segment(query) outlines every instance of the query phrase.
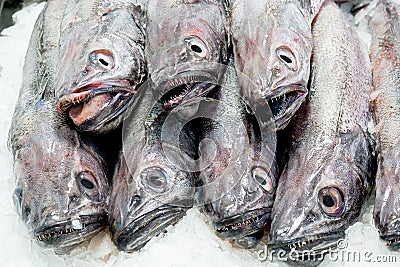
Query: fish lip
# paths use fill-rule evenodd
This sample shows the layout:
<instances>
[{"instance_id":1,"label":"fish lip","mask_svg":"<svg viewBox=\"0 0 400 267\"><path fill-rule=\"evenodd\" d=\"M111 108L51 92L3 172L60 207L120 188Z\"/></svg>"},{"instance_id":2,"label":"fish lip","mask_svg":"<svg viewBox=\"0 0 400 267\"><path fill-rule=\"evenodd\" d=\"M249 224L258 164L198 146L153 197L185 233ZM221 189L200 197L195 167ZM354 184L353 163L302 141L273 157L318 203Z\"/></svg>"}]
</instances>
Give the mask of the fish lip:
<instances>
[{"instance_id":1,"label":"fish lip","mask_svg":"<svg viewBox=\"0 0 400 267\"><path fill-rule=\"evenodd\" d=\"M159 234L168 226L177 223L186 213L189 208L177 207L178 206L165 205L161 206L154 210L146 213L137 218L128 224L127 226L120 230L116 231L114 227L110 226L113 241L120 251L132 252L140 249L153 237ZM161 224L157 223L159 219L163 222ZM149 215L151 219L147 219ZM150 227L155 226L153 229Z\"/></svg>"},{"instance_id":2,"label":"fish lip","mask_svg":"<svg viewBox=\"0 0 400 267\"><path fill-rule=\"evenodd\" d=\"M302 84L294 84L286 86L281 87L269 93L262 96L263 101L265 101L269 106L271 110L272 119L275 123L276 130L284 129L290 121L296 111L298 110L308 94L307 88ZM275 112L275 107L279 108L279 110Z\"/></svg>"},{"instance_id":3,"label":"fish lip","mask_svg":"<svg viewBox=\"0 0 400 267\"><path fill-rule=\"evenodd\" d=\"M196 72L189 71L185 71L174 76L174 78L155 83L157 88L160 92L159 97L160 100L167 109L175 107L183 102L187 101L188 99L206 95L209 92L218 84L218 78L215 77L207 72L195 71Z\"/></svg>"},{"instance_id":4,"label":"fish lip","mask_svg":"<svg viewBox=\"0 0 400 267\"><path fill-rule=\"evenodd\" d=\"M293 253L288 261L297 262L307 262L312 260L308 259L308 260L304 258L307 253L309 256L312 251L312 255L319 259L323 260L322 255L337 247L338 240L345 238L345 231L338 231L333 233L325 234L309 235L307 236L289 240L284 240L277 242L275 241L269 242L268 247L275 251L282 250L287 252L287 256L291 251L295 250L298 253ZM314 257L313 261L315 261Z\"/></svg>"},{"instance_id":5,"label":"fish lip","mask_svg":"<svg viewBox=\"0 0 400 267\"><path fill-rule=\"evenodd\" d=\"M272 208L259 208L261 209L252 210L243 214L239 214L213 223L214 228L216 233L220 238L227 239L235 239L243 237L254 233L265 227L265 225L270 217Z\"/></svg>"},{"instance_id":6,"label":"fish lip","mask_svg":"<svg viewBox=\"0 0 400 267\"><path fill-rule=\"evenodd\" d=\"M101 212L97 214L89 215L82 215L59 222L48 225L43 226L39 229L35 229L33 235L33 239L38 242L42 245L47 246L53 246L59 249L66 248L70 248L75 246L83 242L90 237L102 230L107 224L107 216ZM72 223L75 219L79 220L82 224L82 229L74 229Z\"/></svg>"}]
</instances>

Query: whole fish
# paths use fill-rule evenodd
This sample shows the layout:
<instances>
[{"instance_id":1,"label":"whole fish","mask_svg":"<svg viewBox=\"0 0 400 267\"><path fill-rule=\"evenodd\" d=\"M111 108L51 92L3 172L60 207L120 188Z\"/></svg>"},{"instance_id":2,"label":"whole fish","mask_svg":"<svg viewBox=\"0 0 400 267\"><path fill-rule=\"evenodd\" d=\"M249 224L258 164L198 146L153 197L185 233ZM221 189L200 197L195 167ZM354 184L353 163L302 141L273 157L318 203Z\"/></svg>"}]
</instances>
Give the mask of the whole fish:
<instances>
[{"instance_id":1,"label":"whole fish","mask_svg":"<svg viewBox=\"0 0 400 267\"><path fill-rule=\"evenodd\" d=\"M392 249L399 249L400 243L400 213L399 209L400 201L399 164L399 150L400 140L399 136L400 124L400 108L399 104L400 94L400 72L398 67L400 56L399 50L400 46L400 27L399 6L391 1L381 1L374 9L369 22L371 31L372 39L370 56L373 67L372 69L374 90L371 95L374 114L376 122L376 132L379 149L378 166L376 181L376 195L373 215L374 213L375 226L379 229L380 235Z\"/></svg>"},{"instance_id":2,"label":"whole fish","mask_svg":"<svg viewBox=\"0 0 400 267\"><path fill-rule=\"evenodd\" d=\"M183 102L192 100L197 103L196 97L207 95L218 83L225 67L221 64L227 63L228 43L228 36L225 0L186 0L182 1L170 0L150 0L148 4L148 18L146 52L150 79L154 84L155 92L164 104L165 109L175 107L179 104L181 109L194 110L188 115L193 115L196 111L196 105L182 105Z\"/></svg>"},{"instance_id":3,"label":"whole fish","mask_svg":"<svg viewBox=\"0 0 400 267\"><path fill-rule=\"evenodd\" d=\"M124 123L123 140L123 148L113 177L109 208L109 223L113 241L120 250L130 252L140 249L153 237L161 233L170 225L177 223L185 214L188 209L193 205L195 172L191 171L193 167L186 157L194 158L193 151L195 151L195 138L188 129L181 132L175 130L175 126L184 125L180 122L179 115L164 109L162 103L156 99L151 88L144 88L138 93L137 102L137 107Z\"/></svg>"},{"instance_id":4,"label":"whole fish","mask_svg":"<svg viewBox=\"0 0 400 267\"><path fill-rule=\"evenodd\" d=\"M373 144L367 129L371 117L369 107L369 93L371 85L370 66L367 53L362 46L352 25L334 2L325 2L316 18L313 27L313 56L311 74L310 97L295 119L295 126L289 160L280 178L272 214L272 221L269 237L269 246L275 250L295 251L288 260L292 264L304 264L319 263L330 248L335 248L337 241L345 236L345 230L358 219L363 204L371 187L371 181L373 161Z\"/></svg>"},{"instance_id":5,"label":"whole fish","mask_svg":"<svg viewBox=\"0 0 400 267\"><path fill-rule=\"evenodd\" d=\"M261 238L271 213L277 181L277 168L275 154L275 131L269 131L263 128L255 115L248 112L244 103L239 94L237 76L232 63L227 69L220 92L215 96L217 103L213 109L208 102L200 105L199 112L204 111L203 118L203 122L201 138L205 140L211 140L215 142L200 142L200 152L201 170L199 179L202 186L199 187L199 202L204 206L203 211L213 226L217 235L221 238L231 240L235 245L245 248L254 247Z\"/></svg>"},{"instance_id":6,"label":"whole fish","mask_svg":"<svg viewBox=\"0 0 400 267\"><path fill-rule=\"evenodd\" d=\"M235 0L230 2L231 18L231 27L235 65L238 72L243 74L246 79L238 78L242 96L253 106L269 106L273 116L268 119L276 124L276 130L284 129L304 101L308 92L307 86L310 72L310 63L312 44L311 23L323 0L309 1L287 0L260 0L254 1L250 4L244 0Z\"/></svg>"},{"instance_id":7,"label":"whole fish","mask_svg":"<svg viewBox=\"0 0 400 267\"><path fill-rule=\"evenodd\" d=\"M56 101L54 94L54 73L57 68L58 43L60 35L59 28L62 16L62 11L68 1L62 0L49 0L37 21L34 28L25 61L23 80L19 98L15 110L9 134L9 142L14 158L14 169L16 177L16 188L13 195L14 202L21 218L30 230L34 238L41 246L51 246L60 252L66 252L77 245L87 240L107 225L105 204L108 191L108 186L104 162L89 138L79 136L75 130L71 130L65 123L65 117L61 116L54 108Z\"/></svg>"},{"instance_id":8,"label":"whole fish","mask_svg":"<svg viewBox=\"0 0 400 267\"><path fill-rule=\"evenodd\" d=\"M94 131L103 133L118 126L129 108L133 108L131 104L137 89L141 84L146 76L146 66L144 56L145 30L145 4L147 0L121 0L117 1L76 0L68 2L62 24L62 32L60 42L60 59L63 63L59 69L56 80L56 95L58 99L57 108L61 113L67 113L79 131Z\"/></svg>"}]
</instances>

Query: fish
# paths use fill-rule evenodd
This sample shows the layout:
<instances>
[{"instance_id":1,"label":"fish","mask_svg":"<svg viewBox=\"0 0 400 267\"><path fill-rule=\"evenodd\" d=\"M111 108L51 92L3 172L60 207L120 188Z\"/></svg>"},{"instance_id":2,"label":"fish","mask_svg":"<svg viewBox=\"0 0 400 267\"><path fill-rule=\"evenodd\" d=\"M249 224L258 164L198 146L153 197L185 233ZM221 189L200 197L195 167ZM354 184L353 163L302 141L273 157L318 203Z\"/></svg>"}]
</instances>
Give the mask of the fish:
<instances>
[{"instance_id":1,"label":"fish","mask_svg":"<svg viewBox=\"0 0 400 267\"><path fill-rule=\"evenodd\" d=\"M398 78L400 73L398 67L399 61L400 33L399 7L393 1L379 1L378 4L369 15L369 27L371 31L372 38L370 52L370 58L372 63L373 91L371 94L371 105L373 109L376 126L376 136L379 154L378 159L378 167L376 179L376 194L373 213L375 224L379 231L381 237L391 249L398 250L400 246L400 229L399 220L400 214L398 210L400 186L398 182L399 148L400 141L398 135L398 131L400 127L399 89L400 85Z\"/></svg>"},{"instance_id":2,"label":"fish","mask_svg":"<svg viewBox=\"0 0 400 267\"><path fill-rule=\"evenodd\" d=\"M316 17L313 26L313 50L309 98L294 119L293 139L288 162L279 179L275 202L272 211L272 219L267 246L276 251L282 250L291 255L288 259L288 263L294 265L318 265L330 248L334 250L345 236L345 230L359 218L363 204L366 200L373 185L375 145L368 128L372 121L369 103L369 94L372 85L370 65L366 46L362 46L353 25L334 2L325 2ZM334 69L336 75L331 75Z\"/></svg>"},{"instance_id":3,"label":"fish","mask_svg":"<svg viewBox=\"0 0 400 267\"><path fill-rule=\"evenodd\" d=\"M146 36L145 29L145 10L147 0L117 1L75 0L69 2L66 8L61 26L62 30L60 41L60 60L64 63L60 65L56 78L57 111L68 114L70 119L79 131L104 133L117 128L132 108L132 104L136 91L146 78L147 74L144 50Z\"/></svg>"},{"instance_id":4,"label":"fish","mask_svg":"<svg viewBox=\"0 0 400 267\"><path fill-rule=\"evenodd\" d=\"M269 123L275 124L276 130L282 130L287 126L293 116L305 100L308 93L307 85L310 73L310 62L312 47L312 41L311 24L323 1L319 0L313 1L271 0L254 0L250 6L246 0L230 1L229 9L230 13L230 25L236 69L244 78L238 78L242 97L253 106L269 106L273 116L269 118Z\"/></svg>"},{"instance_id":5,"label":"fish","mask_svg":"<svg viewBox=\"0 0 400 267\"><path fill-rule=\"evenodd\" d=\"M195 114L197 105L191 105L198 103L198 98L207 95L218 84L228 58L229 32L227 28L226 3L222 0L186 0L182 1L168 0L149 0L147 16L147 33L146 52L149 76L157 96L162 99L165 108L170 109L179 106L180 110L187 109L188 117Z\"/></svg>"},{"instance_id":6,"label":"fish","mask_svg":"<svg viewBox=\"0 0 400 267\"><path fill-rule=\"evenodd\" d=\"M227 67L222 85L215 97L214 102L209 100L200 105L199 111L202 114L197 116L204 118L200 128L202 132L199 145L200 167L198 194L198 201L202 211L206 216L211 224L217 236L231 242L236 246L242 248L252 248L256 246L264 235L264 230L267 226L275 196L278 174L275 151L276 143L276 135L274 130L264 128L257 115L259 111L249 109L239 94L238 78L231 59L230 63ZM207 142L203 140L211 140L214 142Z\"/></svg>"},{"instance_id":7,"label":"fish","mask_svg":"<svg viewBox=\"0 0 400 267\"><path fill-rule=\"evenodd\" d=\"M57 112L55 108L54 76L58 63L58 43L60 36L59 26L61 22L63 9L66 5L67 0L49 0L40 15L34 27L26 57L23 72L23 80L18 100L9 132L9 147L13 154L14 164L14 173L16 177L13 201L20 218L30 231L32 237L40 246L53 248L58 253L67 253L72 249L87 241L107 225L106 202L108 191L108 183L105 163L98 149L89 136L81 136L66 123L66 118Z\"/></svg>"},{"instance_id":8,"label":"fish","mask_svg":"<svg viewBox=\"0 0 400 267\"><path fill-rule=\"evenodd\" d=\"M183 127L184 124L177 111L164 109L162 102L156 97L148 80L138 92L136 108L124 122L123 129L123 149L120 154L113 178L109 206L109 225L113 241L120 251L131 252L136 251L143 247L150 239L165 231L168 226L176 224L193 204L195 189L196 172L195 151L195 137L189 128ZM182 126L182 131L175 127Z\"/></svg>"}]
</instances>

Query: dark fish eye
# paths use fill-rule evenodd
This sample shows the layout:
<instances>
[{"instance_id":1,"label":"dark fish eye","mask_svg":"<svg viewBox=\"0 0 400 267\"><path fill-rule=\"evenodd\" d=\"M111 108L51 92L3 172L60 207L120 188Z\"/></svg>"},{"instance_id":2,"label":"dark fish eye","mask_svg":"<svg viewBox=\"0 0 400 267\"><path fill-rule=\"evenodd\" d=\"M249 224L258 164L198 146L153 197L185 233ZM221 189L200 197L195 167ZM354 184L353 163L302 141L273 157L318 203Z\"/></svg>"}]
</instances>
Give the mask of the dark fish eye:
<instances>
[{"instance_id":1,"label":"dark fish eye","mask_svg":"<svg viewBox=\"0 0 400 267\"><path fill-rule=\"evenodd\" d=\"M142 183L149 188L154 191L158 193L161 193L165 191L167 186L167 177L165 171L160 168L149 168L143 171L142 171L141 175Z\"/></svg>"},{"instance_id":2,"label":"dark fish eye","mask_svg":"<svg viewBox=\"0 0 400 267\"><path fill-rule=\"evenodd\" d=\"M335 187L326 187L322 189L321 189L318 194L318 201L321 208L328 216L337 217L343 214L344 208L344 201L343 194L341 190Z\"/></svg>"},{"instance_id":3,"label":"dark fish eye","mask_svg":"<svg viewBox=\"0 0 400 267\"><path fill-rule=\"evenodd\" d=\"M87 197L92 200L97 201L101 200L100 199L100 194L97 182L93 175L89 172L88 171L84 171L84 172L79 173L76 177L80 191Z\"/></svg>"},{"instance_id":4,"label":"dark fish eye","mask_svg":"<svg viewBox=\"0 0 400 267\"><path fill-rule=\"evenodd\" d=\"M89 56L90 59L92 63L96 66L98 66L107 70L111 70L113 69L115 65L113 56L111 52L107 50L94 50Z\"/></svg>"},{"instance_id":5,"label":"dark fish eye","mask_svg":"<svg viewBox=\"0 0 400 267\"><path fill-rule=\"evenodd\" d=\"M185 41L188 47L193 51L196 56L202 58L206 58L209 54L209 52L207 46L203 41L196 37L192 36L190 37L185 39Z\"/></svg>"},{"instance_id":6,"label":"dark fish eye","mask_svg":"<svg viewBox=\"0 0 400 267\"><path fill-rule=\"evenodd\" d=\"M294 71L298 70L297 69L297 66L296 59L293 53L288 47L282 46L283 47L279 47L276 51L278 58L290 69Z\"/></svg>"},{"instance_id":7,"label":"dark fish eye","mask_svg":"<svg viewBox=\"0 0 400 267\"><path fill-rule=\"evenodd\" d=\"M273 192L273 183L267 172L262 168L258 167L254 167L252 171L252 176L261 187L268 192L271 193Z\"/></svg>"}]
</instances>

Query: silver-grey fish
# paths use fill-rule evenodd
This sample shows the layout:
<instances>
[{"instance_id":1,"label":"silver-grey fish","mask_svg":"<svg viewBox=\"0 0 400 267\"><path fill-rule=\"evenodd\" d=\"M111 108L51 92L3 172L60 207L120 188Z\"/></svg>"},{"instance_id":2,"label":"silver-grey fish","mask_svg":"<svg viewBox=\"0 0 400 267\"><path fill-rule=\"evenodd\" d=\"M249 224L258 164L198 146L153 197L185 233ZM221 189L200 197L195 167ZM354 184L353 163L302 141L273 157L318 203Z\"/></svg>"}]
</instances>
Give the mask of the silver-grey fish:
<instances>
[{"instance_id":1,"label":"silver-grey fish","mask_svg":"<svg viewBox=\"0 0 400 267\"><path fill-rule=\"evenodd\" d=\"M269 246L276 250L281 249L287 252L294 250L293 257L288 259L290 264L318 264L330 248L335 248L337 241L345 236L345 230L358 219L362 206L371 187L373 143L367 129L371 119L369 107L369 93L371 86L370 66L366 49L362 46L352 25L334 2L326 2L322 7L313 24L313 56L311 74L310 98L293 123L296 124L288 163L280 178L272 214L272 223L269 236Z\"/></svg>"},{"instance_id":2,"label":"silver-grey fish","mask_svg":"<svg viewBox=\"0 0 400 267\"><path fill-rule=\"evenodd\" d=\"M140 249L153 237L164 231L166 227L179 221L193 204L195 172L191 171L193 167L186 164L186 157L194 157L195 145L194 136L190 133L189 129L185 130L178 114L165 110L162 103L156 99L151 88L141 88L137 98L137 107L128 119L124 122L123 151L120 156L113 178L109 207L109 222L113 241L120 250L131 252ZM182 125L182 133L173 129Z\"/></svg>"},{"instance_id":3,"label":"silver-grey fish","mask_svg":"<svg viewBox=\"0 0 400 267\"><path fill-rule=\"evenodd\" d=\"M295 113L304 101L308 92L307 85L310 72L310 62L312 45L311 23L322 1L274 0L255 0L250 4L244 0L235 0L230 4L231 16L231 27L235 65L238 72L243 74L246 79L238 78L242 96L253 105L269 106L274 116L273 120L278 130L285 128Z\"/></svg>"},{"instance_id":4,"label":"silver-grey fish","mask_svg":"<svg viewBox=\"0 0 400 267\"><path fill-rule=\"evenodd\" d=\"M210 103L201 104L199 110L208 115L202 124L202 139L214 140L210 142L200 142L201 170L199 179L201 183L199 190L199 202L204 205L203 210L219 237L233 241L235 245L245 248L254 247L261 238L271 213L277 181L277 168L275 156L275 131L269 131L263 128L255 116L247 112L245 105L239 94L239 90L236 73L232 63L226 72L220 92L216 96L216 104L213 109Z\"/></svg>"},{"instance_id":5,"label":"silver-grey fish","mask_svg":"<svg viewBox=\"0 0 400 267\"><path fill-rule=\"evenodd\" d=\"M400 245L400 213L399 209L400 201L399 164L400 152L400 140L399 136L400 124L400 71L399 67L400 61L400 17L399 10L400 6L391 1L383 0L378 5L373 11L369 22L371 31L372 39L370 56L373 67L372 69L374 90L371 95L375 121L376 121L376 131L379 155L378 160L378 168L376 180L376 195L373 215L374 213L375 226L379 229L380 235L392 249L399 249Z\"/></svg>"},{"instance_id":6,"label":"silver-grey fish","mask_svg":"<svg viewBox=\"0 0 400 267\"><path fill-rule=\"evenodd\" d=\"M205 95L217 84L225 68L222 64L227 63L228 43L227 20L224 0L186 0L182 1L170 0L148 0L148 16L146 54L150 79L155 85L155 90L166 108L174 107L183 102Z\"/></svg>"},{"instance_id":7,"label":"silver-grey fish","mask_svg":"<svg viewBox=\"0 0 400 267\"><path fill-rule=\"evenodd\" d=\"M56 78L56 95L58 99L57 108L61 113L67 113L79 131L88 131L105 132L118 126L128 112L126 110L133 108L131 104L137 89L146 78L146 66L144 56L145 32L145 4L147 0L120 0L116 1L80 0L68 1L62 24L62 32L60 42L60 58L62 62Z\"/></svg>"},{"instance_id":8,"label":"silver-grey fish","mask_svg":"<svg viewBox=\"0 0 400 267\"><path fill-rule=\"evenodd\" d=\"M67 126L65 118L59 114L54 107L56 100L54 94L54 73L57 67L58 43L60 34L59 29L63 9L68 1L62 0L49 0L43 11L36 22L25 60L23 80L19 98L15 110L9 134L9 142L14 158L14 169L16 177L16 188L13 195L14 202L21 218L30 230L34 238L40 245L53 247L59 252L65 252L90 238L107 224L105 204L108 191L108 186L104 162L89 138L83 138Z\"/></svg>"}]
</instances>

